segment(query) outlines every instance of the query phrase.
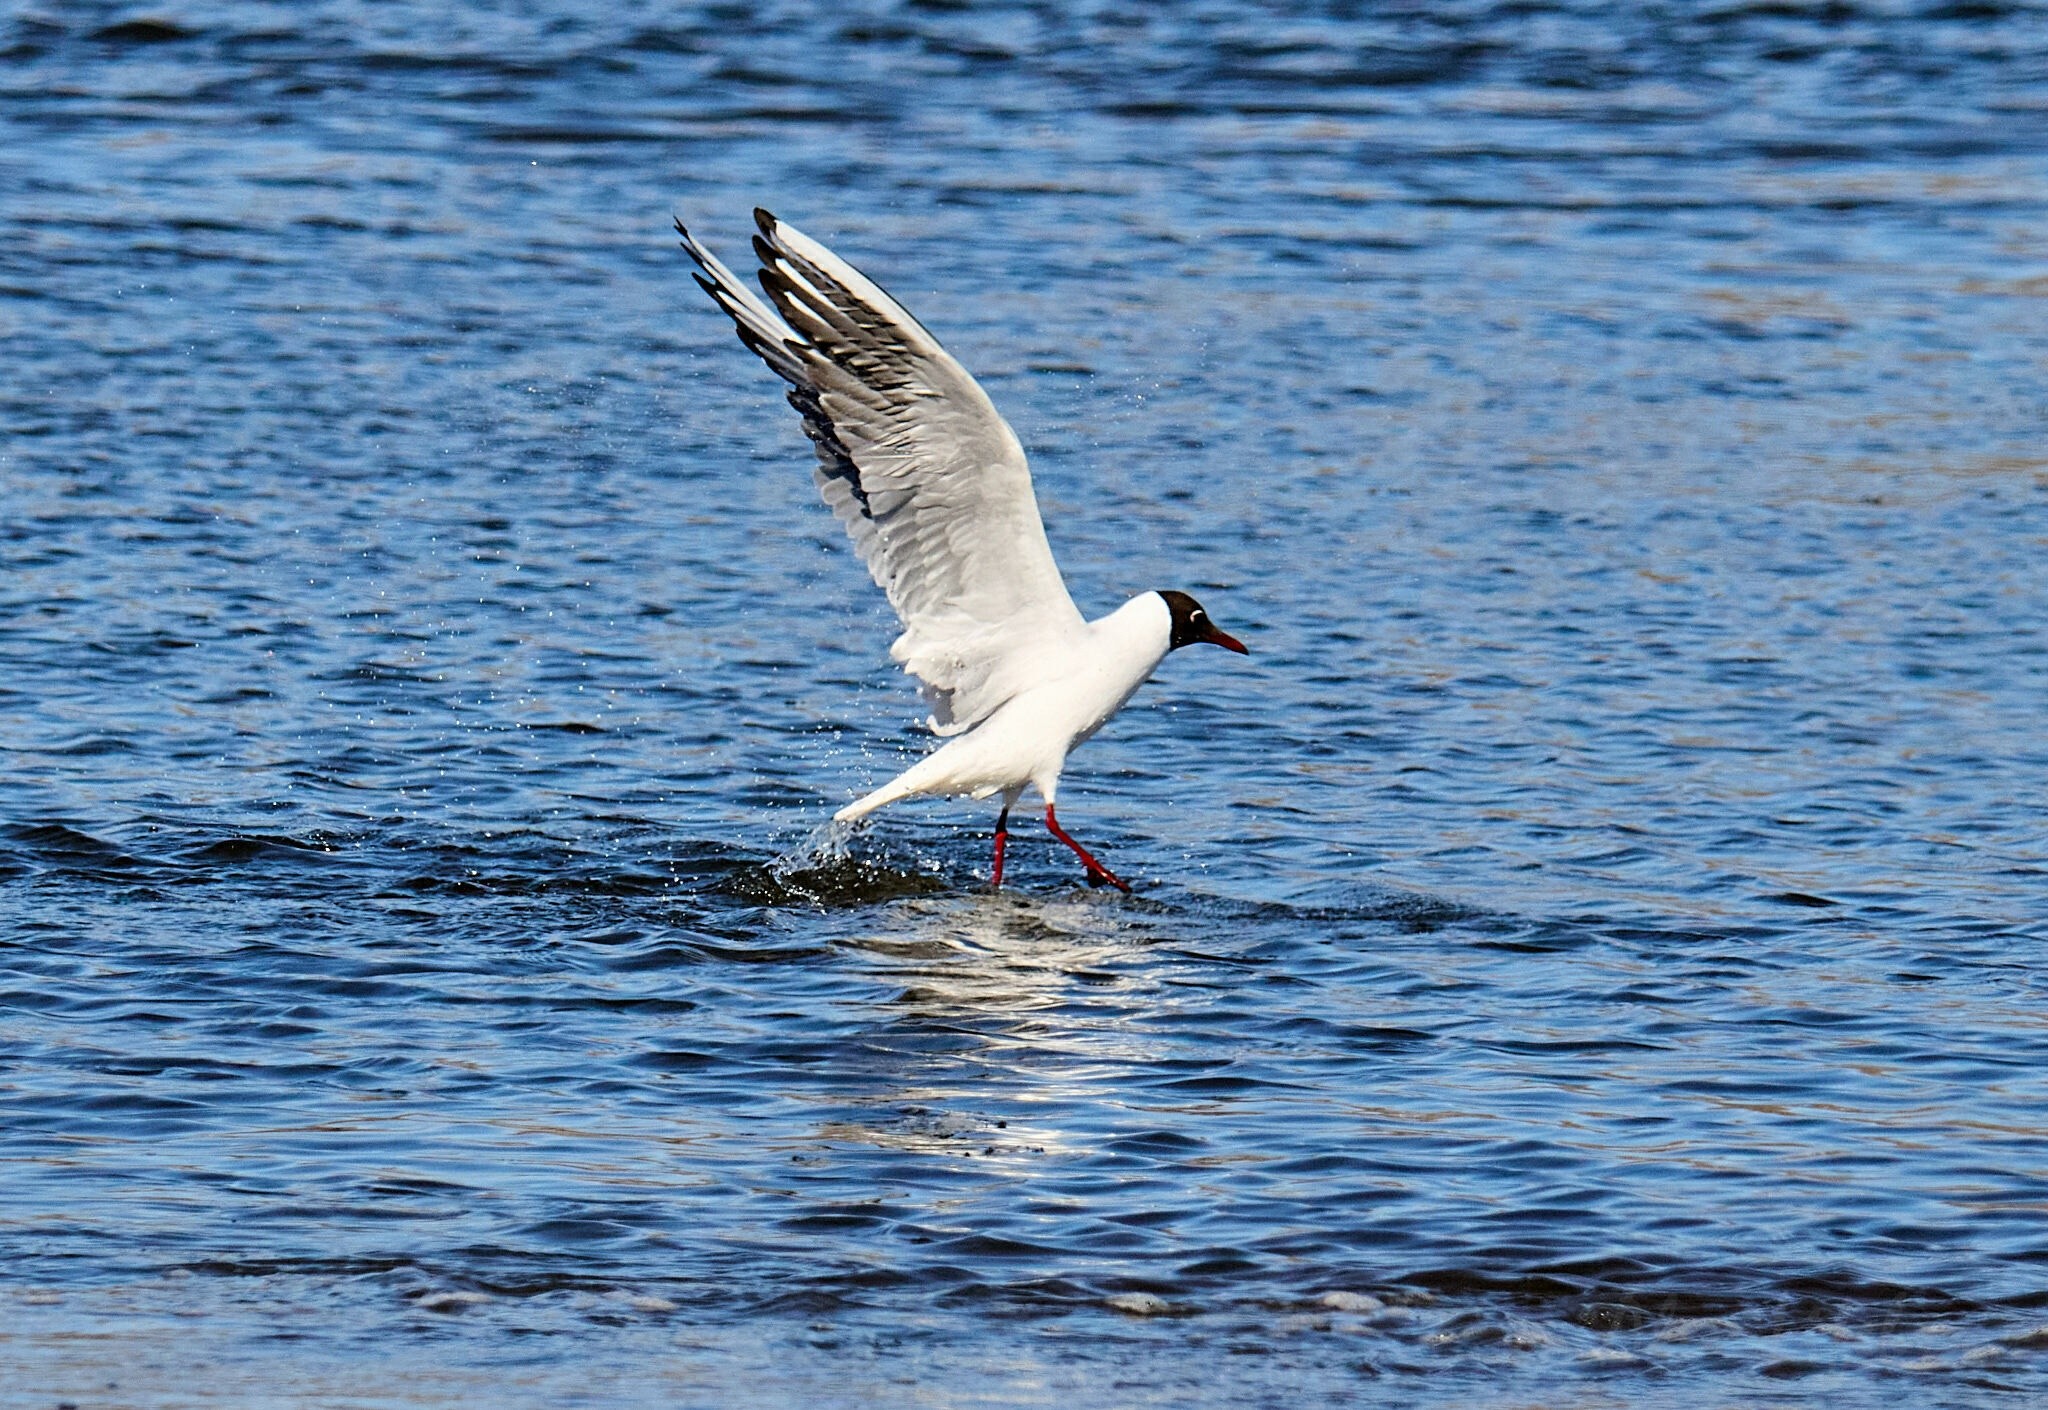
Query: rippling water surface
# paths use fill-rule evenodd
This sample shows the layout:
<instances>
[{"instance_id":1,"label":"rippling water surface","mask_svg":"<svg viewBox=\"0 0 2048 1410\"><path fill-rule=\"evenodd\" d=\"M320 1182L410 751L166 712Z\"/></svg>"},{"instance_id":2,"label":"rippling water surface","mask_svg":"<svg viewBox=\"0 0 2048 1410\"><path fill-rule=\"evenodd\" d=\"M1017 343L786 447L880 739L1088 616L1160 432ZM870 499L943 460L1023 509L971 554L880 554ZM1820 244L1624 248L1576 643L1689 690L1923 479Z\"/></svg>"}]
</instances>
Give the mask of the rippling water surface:
<instances>
[{"instance_id":1,"label":"rippling water surface","mask_svg":"<svg viewBox=\"0 0 2048 1410\"><path fill-rule=\"evenodd\" d=\"M48 3L11 11L0 49L0 1403L124 1404L1459 1405L1994 1404L2048 1396L2048 637L2048 12L2033 4L1206 6L443 6ZM979 373L1032 449L1054 546L1085 609L1155 586L1191 587L1257 654L1181 653L1069 773L1066 820L1141 888L1101 896L1042 835L1018 834L1012 893L985 894L986 807L893 809L843 851L820 830L831 809L924 748L883 607L809 487L809 452L773 384L689 283L671 211L737 258L756 202L838 246L898 293Z\"/></svg>"}]
</instances>

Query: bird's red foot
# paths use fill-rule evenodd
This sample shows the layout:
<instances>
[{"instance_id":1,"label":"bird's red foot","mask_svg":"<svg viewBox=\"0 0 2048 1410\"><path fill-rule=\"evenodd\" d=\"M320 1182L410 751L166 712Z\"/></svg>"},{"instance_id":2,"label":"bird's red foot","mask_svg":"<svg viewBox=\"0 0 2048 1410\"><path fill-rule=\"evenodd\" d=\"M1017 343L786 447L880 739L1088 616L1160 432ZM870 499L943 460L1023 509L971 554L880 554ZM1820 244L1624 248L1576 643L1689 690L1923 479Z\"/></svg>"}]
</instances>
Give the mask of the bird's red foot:
<instances>
[{"instance_id":1,"label":"bird's red foot","mask_svg":"<svg viewBox=\"0 0 2048 1410\"><path fill-rule=\"evenodd\" d=\"M1086 882L1092 888L1099 888L1106 885L1115 887L1128 895L1132 890L1131 886L1113 873L1104 868L1097 867L1086 872Z\"/></svg>"},{"instance_id":2,"label":"bird's red foot","mask_svg":"<svg viewBox=\"0 0 2048 1410\"><path fill-rule=\"evenodd\" d=\"M1128 895L1132 889L1130 885L1114 874L1061 828L1057 821L1054 806L1048 805L1046 811L1046 824L1052 834L1076 853L1086 867L1086 881L1092 888L1110 884Z\"/></svg>"}]
</instances>

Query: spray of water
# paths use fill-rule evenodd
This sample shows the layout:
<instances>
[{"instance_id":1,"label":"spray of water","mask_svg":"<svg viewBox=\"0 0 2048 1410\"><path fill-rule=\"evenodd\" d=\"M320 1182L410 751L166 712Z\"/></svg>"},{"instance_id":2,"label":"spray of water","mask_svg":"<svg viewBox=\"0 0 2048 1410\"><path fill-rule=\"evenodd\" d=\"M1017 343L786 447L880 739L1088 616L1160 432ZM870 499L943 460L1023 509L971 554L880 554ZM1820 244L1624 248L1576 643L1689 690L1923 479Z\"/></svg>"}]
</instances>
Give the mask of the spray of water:
<instances>
[{"instance_id":1,"label":"spray of water","mask_svg":"<svg viewBox=\"0 0 2048 1410\"><path fill-rule=\"evenodd\" d=\"M867 826L864 821L848 822L830 819L814 827L799 840L776 855L768 865L778 879L786 880L798 873L813 872L853 862L852 842Z\"/></svg>"}]
</instances>

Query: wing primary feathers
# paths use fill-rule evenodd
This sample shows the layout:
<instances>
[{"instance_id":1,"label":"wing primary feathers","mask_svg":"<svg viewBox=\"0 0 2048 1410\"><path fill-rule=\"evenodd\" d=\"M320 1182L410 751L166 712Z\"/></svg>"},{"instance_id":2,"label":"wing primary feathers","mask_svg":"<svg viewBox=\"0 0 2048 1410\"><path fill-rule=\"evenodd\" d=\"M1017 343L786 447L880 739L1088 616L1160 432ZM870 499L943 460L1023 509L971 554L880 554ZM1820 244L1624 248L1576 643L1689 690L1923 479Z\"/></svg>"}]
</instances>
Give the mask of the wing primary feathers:
<instances>
[{"instance_id":1,"label":"wing primary feathers","mask_svg":"<svg viewBox=\"0 0 2048 1410\"><path fill-rule=\"evenodd\" d=\"M758 296L675 221L683 246L701 271L695 280L732 323L742 343L787 384L786 394L816 452L815 482L905 626L890 654L926 684L935 732L958 735L1034 684L1045 652L1063 650L1086 626L1066 590L1044 534L1024 453L1011 429L969 373L885 290L819 243L757 208Z\"/></svg>"},{"instance_id":2,"label":"wing primary feathers","mask_svg":"<svg viewBox=\"0 0 2048 1410\"><path fill-rule=\"evenodd\" d=\"M851 316L861 316L862 326L900 348L951 361L931 332L881 285L796 229L763 209L755 209L756 224L769 242L775 259L762 255L763 264L778 264L807 282L827 303Z\"/></svg>"},{"instance_id":3,"label":"wing primary feathers","mask_svg":"<svg viewBox=\"0 0 2048 1410\"><path fill-rule=\"evenodd\" d=\"M823 410L817 392L809 387L799 386L790 388L786 395L789 402L802 418L805 432L818 451L820 459L819 474L844 482L866 518L873 519L872 508L857 465L848 449L840 439L831 419Z\"/></svg>"},{"instance_id":4,"label":"wing primary feathers","mask_svg":"<svg viewBox=\"0 0 2048 1410\"><path fill-rule=\"evenodd\" d=\"M694 274L693 279L733 322L741 341L789 385L786 398L802 419L804 430L817 449L820 476L844 484L863 518L872 518L872 507L857 464L822 405L820 394L804 364L802 353L817 351L791 329L775 329L766 310L755 303L726 268L693 240L679 219L675 225L686 250L705 272Z\"/></svg>"}]
</instances>

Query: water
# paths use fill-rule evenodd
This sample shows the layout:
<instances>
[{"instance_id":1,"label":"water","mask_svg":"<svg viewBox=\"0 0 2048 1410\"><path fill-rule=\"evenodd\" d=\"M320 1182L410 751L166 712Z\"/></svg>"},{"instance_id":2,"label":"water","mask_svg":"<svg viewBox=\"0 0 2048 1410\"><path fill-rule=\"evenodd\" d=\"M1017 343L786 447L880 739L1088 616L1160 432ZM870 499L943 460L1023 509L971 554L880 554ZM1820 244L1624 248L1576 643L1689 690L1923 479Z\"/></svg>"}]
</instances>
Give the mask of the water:
<instances>
[{"instance_id":1,"label":"water","mask_svg":"<svg viewBox=\"0 0 2048 1410\"><path fill-rule=\"evenodd\" d=\"M50 3L0 28L0 778L0 1402L9 1405L869 1404L1994 1405L2048 1394L2047 705L2048 475L2040 385L2048 344L2048 12L2026 4L1333 7L807 7L189 3L145 9ZM672 211L736 261L757 202L829 240L902 296L981 376L1031 448L1055 551L1088 611L1152 587L1188 587L1256 653L1181 652L1068 773L1062 819L1141 890L1097 895L1041 832L1018 834L1011 893L985 895L987 808L912 805L836 849L824 818L924 748L882 607L814 498L796 419L688 280Z\"/></svg>"}]
</instances>

